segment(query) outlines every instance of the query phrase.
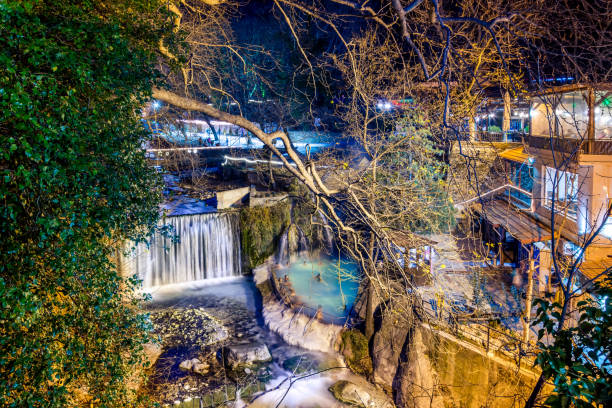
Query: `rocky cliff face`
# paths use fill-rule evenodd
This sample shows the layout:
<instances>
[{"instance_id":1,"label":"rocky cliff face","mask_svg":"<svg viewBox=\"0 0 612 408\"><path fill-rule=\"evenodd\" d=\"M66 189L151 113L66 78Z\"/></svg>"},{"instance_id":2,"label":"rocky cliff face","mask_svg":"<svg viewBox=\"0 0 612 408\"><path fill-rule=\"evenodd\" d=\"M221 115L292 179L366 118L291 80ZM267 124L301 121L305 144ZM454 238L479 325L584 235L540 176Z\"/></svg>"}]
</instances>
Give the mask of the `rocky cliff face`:
<instances>
[{"instance_id":1,"label":"rocky cliff face","mask_svg":"<svg viewBox=\"0 0 612 408\"><path fill-rule=\"evenodd\" d=\"M428 347L424 341L424 338L432 338L423 333L422 327L415 327L410 333L409 340L402 351L394 381L395 399L397 406L408 408L444 408L445 399L439 388L439 376L432 364L428 355ZM453 399L447 399L449 403Z\"/></svg>"},{"instance_id":2,"label":"rocky cliff face","mask_svg":"<svg viewBox=\"0 0 612 408\"><path fill-rule=\"evenodd\" d=\"M414 319L402 319L398 313L387 310L383 315L381 323L371 342L371 352L373 363L373 381L393 395L396 406L404 408L438 408L459 406L469 408L489 407L494 408L505 408L520 405L537 379L538 374L524 367L519 369L514 362L496 355L486 353L484 349L426 325Z\"/></svg>"},{"instance_id":3,"label":"rocky cliff face","mask_svg":"<svg viewBox=\"0 0 612 408\"><path fill-rule=\"evenodd\" d=\"M373 335L372 343L373 381L390 391L397 373L401 353L404 348L410 329L410 323L396 312L383 313L380 329Z\"/></svg>"}]
</instances>

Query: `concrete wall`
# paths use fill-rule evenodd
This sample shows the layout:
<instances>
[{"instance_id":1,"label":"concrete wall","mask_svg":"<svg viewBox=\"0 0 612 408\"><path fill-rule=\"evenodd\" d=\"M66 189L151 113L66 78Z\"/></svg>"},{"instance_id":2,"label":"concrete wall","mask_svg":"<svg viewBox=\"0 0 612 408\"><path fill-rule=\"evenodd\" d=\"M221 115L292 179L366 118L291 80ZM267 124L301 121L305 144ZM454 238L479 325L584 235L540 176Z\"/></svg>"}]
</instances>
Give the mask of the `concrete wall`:
<instances>
[{"instance_id":1,"label":"concrete wall","mask_svg":"<svg viewBox=\"0 0 612 408\"><path fill-rule=\"evenodd\" d=\"M216 193L217 199L217 209L225 209L230 208L236 204L242 201L248 195L250 191L250 187L243 187L245 188L240 188Z\"/></svg>"},{"instance_id":2,"label":"concrete wall","mask_svg":"<svg viewBox=\"0 0 612 408\"><path fill-rule=\"evenodd\" d=\"M266 193L262 194L262 193L255 194L254 195L252 191L249 197L249 206L251 207L268 206L272 206L278 203L283 200L287 199L288 195L286 194L276 194Z\"/></svg>"}]
</instances>

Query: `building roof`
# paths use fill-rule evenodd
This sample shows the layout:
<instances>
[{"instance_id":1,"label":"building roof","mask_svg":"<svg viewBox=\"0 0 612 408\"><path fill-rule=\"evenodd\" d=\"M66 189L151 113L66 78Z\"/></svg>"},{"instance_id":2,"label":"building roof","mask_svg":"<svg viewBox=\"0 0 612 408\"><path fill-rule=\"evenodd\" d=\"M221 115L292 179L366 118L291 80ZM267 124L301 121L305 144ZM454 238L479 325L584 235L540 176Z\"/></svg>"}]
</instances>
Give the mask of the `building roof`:
<instances>
[{"instance_id":1,"label":"building roof","mask_svg":"<svg viewBox=\"0 0 612 408\"><path fill-rule=\"evenodd\" d=\"M612 258L608 257L609 258L605 258L597 260L591 260L583 261L578 267L582 274L588 279L599 279L604 275L602 275L607 269L612 268Z\"/></svg>"},{"instance_id":2,"label":"building roof","mask_svg":"<svg viewBox=\"0 0 612 408\"><path fill-rule=\"evenodd\" d=\"M612 83L605 83L589 84L576 83L572 84L569 84L542 88L530 93L531 97L541 96L568 92L581 90L585 90L591 88L598 91L601 90L612 90Z\"/></svg>"},{"instance_id":3,"label":"building roof","mask_svg":"<svg viewBox=\"0 0 612 408\"><path fill-rule=\"evenodd\" d=\"M516 162L523 163L527 160L529 156L525 152L523 146L519 146L519 147L508 149L500 153L499 152L499 157Z\"/></svg>"},{"instance_id":4,"label":"building roof","mask_svg":"<svg viewBox=\"0 0 612 408\"><path fill-rule=\"evenodd\" d=\"M500 200L495 200L484 204L478 211L490 223L495 227L502 227L516 239L523 244L533 244L531 243L551 240L552 236L550 229L537 221L524 211L519 210L508 202Z\"/></svg>"}]
</instances>

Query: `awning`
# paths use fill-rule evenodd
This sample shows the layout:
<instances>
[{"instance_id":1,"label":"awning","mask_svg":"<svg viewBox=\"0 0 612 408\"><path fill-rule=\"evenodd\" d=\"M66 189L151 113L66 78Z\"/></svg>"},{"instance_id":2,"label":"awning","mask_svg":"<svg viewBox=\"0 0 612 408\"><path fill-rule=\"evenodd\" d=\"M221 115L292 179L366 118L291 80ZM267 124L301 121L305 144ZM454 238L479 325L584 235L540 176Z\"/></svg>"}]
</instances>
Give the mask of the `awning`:
<instances>
[{"instance_id":1,"label":"awning","mask_svg":"<svg viewBox=\"0 0 612 408\"><path fill-rule=\"evenodd\" d=\"M516 148L508 149L498 154L501 158L521 163L523 163L527 160L529 156L525 153L523 148L522 146Z\"/></svg>"},{"instance_id":2,"label":"awning","mask_svg":"<svg viewBox=\"0 0 612 408\"><path fill-rule=\"evenodd\" d=\"M478 210L487 221L495 227L502 227L516 239L523 244L533 244L531 243L550 240L552 236L550 229L546 226L538 222L527 213L519 210L511 204L505 201L495 200L484 204L482 208Z\"/></svg>"}]
</instances>

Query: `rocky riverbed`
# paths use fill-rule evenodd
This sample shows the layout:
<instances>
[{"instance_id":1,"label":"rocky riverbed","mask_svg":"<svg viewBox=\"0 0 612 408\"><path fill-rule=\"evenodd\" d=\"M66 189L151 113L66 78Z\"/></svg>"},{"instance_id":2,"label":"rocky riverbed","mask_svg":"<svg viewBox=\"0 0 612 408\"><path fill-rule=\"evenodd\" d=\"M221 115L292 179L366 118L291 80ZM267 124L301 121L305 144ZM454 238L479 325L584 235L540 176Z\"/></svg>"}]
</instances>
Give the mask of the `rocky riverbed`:
<instances>
[{"instance_id":1,"label":"rocky riverbed","mask_svg":"<svg viewBox=\"0 0 612 408\"><path fill-rule=\"evenodd\" d=\"M320 353L289 345L265 327L258 313L258 293L251 281L244 280L211 286L195 284L167 286L153 294L153 300L147 305L156 333L160 335L162 351L154 366L145 392L155 401L170 406L178 405L187 408L204 406L259 407L275 406L280 402L280 407L343 407L348 406L334 398L329 389L338 381L351 379L352 375L337 355ZM353 378L353 382L359 382L359 378Z\"/></svg>"}]
</instances>

